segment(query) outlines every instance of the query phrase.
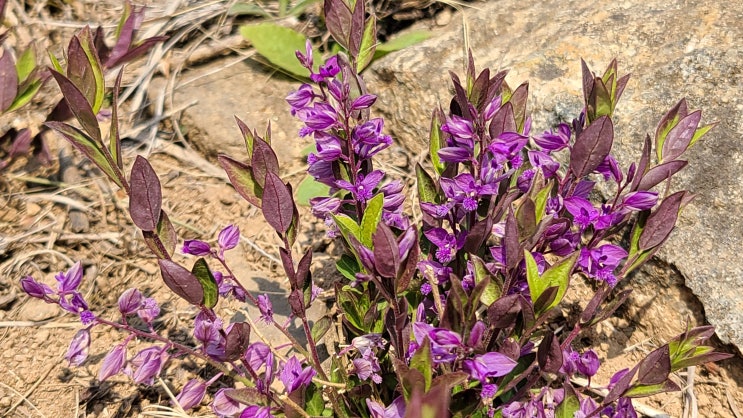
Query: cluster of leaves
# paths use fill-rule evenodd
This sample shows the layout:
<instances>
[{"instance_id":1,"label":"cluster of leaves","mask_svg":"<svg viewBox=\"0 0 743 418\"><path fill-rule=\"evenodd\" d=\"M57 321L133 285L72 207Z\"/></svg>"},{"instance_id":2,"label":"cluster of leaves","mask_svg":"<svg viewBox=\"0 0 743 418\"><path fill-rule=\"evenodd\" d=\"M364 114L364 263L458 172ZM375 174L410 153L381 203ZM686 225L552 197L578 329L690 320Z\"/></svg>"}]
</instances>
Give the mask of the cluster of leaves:
<instances>
[{"instance_id":1,"label":"cluster of leaves","mask_svg":"<svg viewBox=\"0 0 743 418\"><path fill-rule=\"evenodd\" d=\"M679 389L671 373L686 367L728 357L703 344L713 333L711 326L691 329L652 352L634 368L618 371L606 385L608 394L599 398L573 383L574 375L595 376L601 363L590 347L578 353L571 344L583 331L610 317L629 295L630 290L614 291L615 285L655 253L668 238L689 195L684 191L663 196L653 189L668 182L687 162L679 159L711 126L700 126L701 112L690 112L683 100L662 118L653 141L647 136L639 161L622 170L611 153L614 136L612 115L629 78L620 76L614 61L600 77L583 65L584 111L570 124L562 124L555 130L533 135L527 110L528 84L512 89L505 81L505 72L476 71L471 56L464 81L452 73L455 95L448 108L433 111L430 139L430 169L415 167L422 222L416 226L405 214L403 185L374 167L374 157L393 141L383 133L384 120L370 117L376 97L368 92L359 73L369 59L364 40L372 19L335 0L325 2L326 23L336 40L348 50L316 66L310 42L295 55L311 81L286 97L292 112L304 125L298 135L313 137L316 150L308 156L310 176L327 187L328 195L311 199L312 212L326 222L330 236L339 240L347 251L336 263L345 280L334 285L344 338L331 346L330 367L324 368L317 348L334 321L330 316L307 318L319 290L312 282L312 248L299 255L292 252L301 226L292 186L282 179L269 128L262 135L237 119L246 146L247 160L222 155L218 158L238 193L259 209L282 243L279 254L290 288L288 299L292 319L300 321L307 342L303 345L274 318L269 296L250 293L233 273L223 254L237 246L240 232L232 224L220 231L216 246L201 240L184 241L182 252L199 258L189 268L172 259L178 237L163 208L159 178L145 157L137 157L126 178L116 120L116 100L121 74L114 86L111 129L105 142L96 117L103 103L95 42L83 31L70 46L67 75L56 65L52 72L79 127L55 121L47 124L80 150L129 196L129 214L158 261L164 283L194 308L193 345L173 341L156 333L151 323L161 313L156 301L131 288L119 297L120 320L114 321L94 315L78 288L83 274L80 264L57 276L56 290L27 276L20 281L26 293L79 315L85 327L74 338L66 357L74 365L86 360L92 326L105 325L123 331L127 336L104 357L99 380L122 372L138 383L151 384L169 359L187 355L208 362L220 371L206 381L195 379L184 385L176 400L184 410L201 404L208 388L225 374L242 386L217 390L210 404L217 415L247 417L335 415L343 417L525 416L636 417L631 399ZM220 317L219 300L228 296L257 307L262 322L283 331L292 347L285 357L263 342L251 340L252 321L228 323ZM590 282L595 294L583 303L581 315L568 321L566 334L556 333L555 313L578 274ZM598 180L614 183L615 195L597 207L588 197ZM129 358L126 346L135 338L154 342ZM625 230L630 230L627 248L617 244ZM131 324L136 315L147 329Z\"/></svg>"},{"instance_id":2,"label":"cluster of leaves","mask_svg":"<svg viewBox=\"0 0 743 418\"><path fill-rule=\"evenodd\" d=\"M135 8L127 1L115 33L115 43L112 48L106 45L102 26L94 30L86 28L72 38L66 50L66 71L59 59L50 53L49 58L52 67L38 66L34 46L29 46L14 63L10 49L5 49L0 63L0 113L12 112L29 103L50 76L55 78L65 95L47 115L45 126L34 136L28 128L17 131L11 129L0 138L0 146L10 145L0 163L0 172L19 156L27 154L31 147L43 162L51 161L47 148L42 139L47 128L59 128L71 133L63 122L74 117L85 122L81 123L88 137L100 140L101 136L96 117L106 101L104 78L108 72L144 54L155 45L164 40L164 36L152 37L136 43L136 34L144 19L144 8ZM6 1L0 1L0 19L3 15ZM0 37L4 42L7 32ZM90 108L85 107L84 103L88 103ZM78 89L77 93L69 90ZM123 183L116 182L121 187Z\"/></svg>"}]
</instances>

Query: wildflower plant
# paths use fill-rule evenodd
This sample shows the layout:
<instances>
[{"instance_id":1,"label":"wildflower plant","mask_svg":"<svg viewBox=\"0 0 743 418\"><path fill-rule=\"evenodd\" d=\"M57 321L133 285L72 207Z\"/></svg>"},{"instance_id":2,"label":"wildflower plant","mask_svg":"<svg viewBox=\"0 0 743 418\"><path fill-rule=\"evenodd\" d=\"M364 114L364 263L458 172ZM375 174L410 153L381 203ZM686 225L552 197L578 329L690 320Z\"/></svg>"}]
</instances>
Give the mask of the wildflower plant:
<instances>
[{"instance_id":1,"label":"wildflower plant","mask_svg":"<svg viewBox=\"0 0 743 418\"><path fill-rule=\"evenodd\" d=\"M714 333L711 327L693 328L652 352L635 367L616 372L608 383L592 381L601 366L597 353L574 343L579 334L611 316L632 291L614 289L665 244L690 193L661 191L687 162L679 158L712 127L700 125L701 111L690 111L683 99L661 119L653 139L647 135L638 161L623 169L611 153L614 136L613 113L628 81L613 61L602 75L596 75L583 63L584 110L572 122L535 134L527 110L528 84L512 88L505 81L506 72L477 71L470 55L464 79L451 73L455 93L449 105L432 111L429 167L416 166L418 202L406 202L403 183L374 165L378 154L393 142L384 131L384 120L371 114L376 99L357 72L374 52L373 31L367 31L364 14L340 1L326 2L326 22L333 37L348 50L315 67L312 45L296 54L310 79L286 97L292 114L304 124L297 135L314 139L315 151L308 155L308 174L329 187L329 194L311 199L312 213L326 223L328 236L341 242L346 252L335 262L343 278L333 286L344 338L331 346L326 364L317 349L333 323L332 317L309 318L307 313L319 293L312 276L312 248L298 254L293 251L301 224L291 185L282 179L269 128L262 135L237 119L248 157L218 156L236 191L261 212L282 243L279 254L290 288L287 303L306 336L303 345L275 318L269 297L248 291L230 268L224 254L237 246L240 231L232 224L220 231L216 244L190 239L181 245L163 207L159 179L148 160L138 155L126 177L116 127L116 99L108 141L103 141L92 103L94 96L82 94L81 81L54 74L82 129L64 123L48 123L87 156L129 196L129 212L159 264L164 284L194 307L193 344L175 342L157 333L152 324L161 312L157 302L135 289L127 289L118 300L120 316L114 320L98 316L77 290L83 276L80 263L58 276L56 290L28 276L20 281L25 292L80 316L84 328L75 335L67 355L70 364L79 365L87 358L91 327L104 325L121 330L125 337L104 357L99 374L100 381L122 372L137 383L152 384L167 362L186 355L212 365L219 371L207 381L190 380L176 398L185 410L200 405L212 385L211 409L219 416L259 417L324 415L374 417L430 416L571 417L636 417L631 399L680 389L671 373L686 367L728 357L703 344ZM289 354L279 355L276 348L250 337L254 321L228 323L220 314L219 300L230 297L258 308L261 322L283 331L291 345ZM557 332L555 313L577 277L585 278L593 292L578 316L567 318L566 332ZM598 181L613 184L614 195L597 204L590 196ZM590 386L609 389L600 397L573 382L578 375L588 378ZM177 249L196 258L189 268L171 258ZM127 348L134 339L153 344L133 354ZM412 204L424 214L418 224L405 214ZM240 384L234 387L216 387L218 378L225 376ZM146 328L129 325L136 315Z\"/></svg>"}]
</instances>

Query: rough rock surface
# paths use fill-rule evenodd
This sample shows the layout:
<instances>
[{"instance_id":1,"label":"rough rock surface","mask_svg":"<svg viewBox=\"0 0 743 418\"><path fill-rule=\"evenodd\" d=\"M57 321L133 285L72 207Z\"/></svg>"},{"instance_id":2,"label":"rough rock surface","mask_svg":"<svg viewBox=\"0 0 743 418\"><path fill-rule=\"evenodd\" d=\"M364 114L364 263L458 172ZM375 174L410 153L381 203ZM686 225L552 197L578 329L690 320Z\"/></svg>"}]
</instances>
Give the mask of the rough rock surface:
<instances>
[{"instance_id":1,"label":"rough rock surface","mask_svg":"<svg viewBox=\"0 0 743 418\"><path fill-rule=\"evenodd\" d=\"M511 69L507 79L512 87L530 80L529 106L537 132L548 128L559 121L572 119L581 110L580 57L596 72L602 72L611 59L618 58L620 72L634 74L616 112L615 154L625 168L640 153L642 137L654 132L658 119L682 97L687 97L690 107L704 109L703 123L720 122L704 141L684 155L691 163L675 181L674 188L688 188L698 196L683 212L678 227L660 256L683 274L689 287L703 303L707 319L716 326L719 338L743 350L743 266L738 252L743 248L743 176L739 168L743 157L740 139L743 134L743 78L739 64L743 61L743 3L733 2L687 1L638 0L585 2L574 0L551 0L539 2L503 1L474 4L478 9L465 12L471 46L478 68ZM446 107L450 98L448 71L463 72L463 33L461 16L456 15L449 26L435 30L434 36L424 43L377 61L366 75L370 88L381 95L376 108L384 113L395 137L413 152L423 152L432 108L440 103Z\"/></svg>"}]
</instances>

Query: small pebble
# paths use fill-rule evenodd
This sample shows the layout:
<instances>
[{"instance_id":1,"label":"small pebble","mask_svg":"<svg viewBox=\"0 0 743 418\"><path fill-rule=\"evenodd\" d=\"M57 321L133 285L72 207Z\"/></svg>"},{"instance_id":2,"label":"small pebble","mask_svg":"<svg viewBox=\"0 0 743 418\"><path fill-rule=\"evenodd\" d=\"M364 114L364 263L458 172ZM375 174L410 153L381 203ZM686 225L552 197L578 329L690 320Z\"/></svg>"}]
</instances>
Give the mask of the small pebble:
<instances>
[{"instance_id":1,"label":"small pebble","mask_svg":"<svg viewBox=\"0 0 743 418\"><path fill-rule=\"evenodd\" d=\"M0 398L0 408L7 408L11 406L12 400L10 397L6 396Z\"/></svg>"}]
</instances>

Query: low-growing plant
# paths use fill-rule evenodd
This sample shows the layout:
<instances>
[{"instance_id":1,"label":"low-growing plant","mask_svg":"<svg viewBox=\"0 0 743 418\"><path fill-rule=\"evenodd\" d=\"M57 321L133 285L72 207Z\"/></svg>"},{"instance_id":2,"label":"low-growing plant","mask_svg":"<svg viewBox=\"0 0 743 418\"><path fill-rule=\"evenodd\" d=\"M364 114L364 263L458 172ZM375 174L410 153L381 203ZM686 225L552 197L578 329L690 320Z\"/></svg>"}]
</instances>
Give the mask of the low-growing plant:
<instances>
[{"instance_id":1,"label":"low-growing plant","mask_svg":"<svg viewBox=\"0 0 743 418\"><path fill-rule=\"evenodd\" d=\"M614 136L612 115L628 81L613 61L602 75L596 75L583 63L584 109L576 119L545 132L533 134L527 110L528 84L512 88L505 81L506 72L477 71L470 55L464 80L451 73L455 94L448 107L433 110L430 137L430 168L416 167L418 202L407 202L403 184L375 166L376 157L393 142L384 132L384 121L370 113L377 96L369 93L359 72L359 49L349 48L351 55L338 54L316 68L310 43L295 55L312 80L287 96L291 112L304 124L298 135L315 139L316 151L308 155L309 174L330 188L330 195L311 199L312 213L328 224L328 236L341 242L346 251L336 262L343 279L334 284L334 299L344 335L340 342L327 342L331 353L325 364L317 348L334 322L332 317L308 318L319 291L312 278L312 247L300 254L293 251L301 225L291 186L282 179L269 128L263 136L238 119L248 158L218 157L237 192L260 210L283 244L278 253L291 289L287 302L307 341L303 345L275 318L269 297L248 291L223 255L237 246L240 232L233 224L221 230L214 245L198 240L185 240L180 251L197 258L189 269L172 259L179 239L164 209L158 176L146 158L137 156L127 179L116 132L116 104L109 141L103 141L91 95L84 94L79 81L54 73L81 128L61 123L48 124L85 154L128 195L130 216L158 261L164 284L193 307L193 344L174 341L158 333L151 325L160 312L157 302L132 287L118 298L119 317L107 319L94 313L78 289L82 279L81 263L58 275L56 289L27 276L20 281L25 292L79 316L84 326L74 337L66 357L75 366L87 360L91 327L105 325L122 331L125 338L104 357L98 376L101 381L122 372L137 383L152 384L167 362L184 356L199 359L219 370L206 381L195 379L186 383L175 400L185 410L201 405L208 387L225 375L237 385L219 388L209 402L216 415L248 417L286 416L437 417L441 416L558 417L635 417L632 399L680 389L672 373L683 368L729 357L704 344L714 331L707 326L690 329L655 350L634 367L616 372L609 382L591 382L601 363L593 348L575 345L576 337L612 315L631 291L614 289L665 244L690 193L659 191L688 162L678 159L712 127L700 125L701 111L690 111L684 99L662 117L653 138L646 136L639 160L622 169L611 153ZM257 307L262 322L283 332L292 346L287 355L250 336L255 321L229 323L220 315L219 298L233 298ZM580 315L564 319L557 314L561 303L572 289L571 279L586 280L594 295L581 301ZM362 40L365 19L336 19L341 28L331 28L331 34L347 33L349 45ZM599 181L613 186L613 196L596 205L589 197ZM602 397L576 383L577 376L588 377L590 386L609 389ZM128 347L134 339L150 341L152 345L129 356ZM418 224L405 214L415 204L423 218ZM136 316L145 326L131 324Z\"/></svg>"}]
</instances>

